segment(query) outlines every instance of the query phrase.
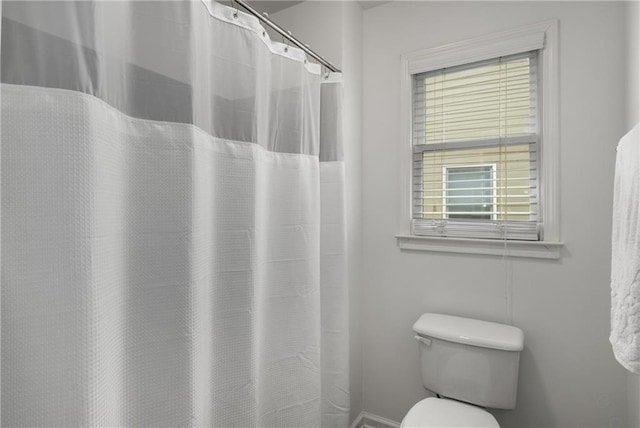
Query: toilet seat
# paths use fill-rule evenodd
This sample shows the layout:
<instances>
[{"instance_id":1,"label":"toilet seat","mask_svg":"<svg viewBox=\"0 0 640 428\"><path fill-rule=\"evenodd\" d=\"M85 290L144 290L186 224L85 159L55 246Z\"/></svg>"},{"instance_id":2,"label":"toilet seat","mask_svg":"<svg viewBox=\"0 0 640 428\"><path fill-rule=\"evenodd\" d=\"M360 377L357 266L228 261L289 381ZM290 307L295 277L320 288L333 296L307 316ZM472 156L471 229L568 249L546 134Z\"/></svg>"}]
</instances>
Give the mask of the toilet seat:
<instances>
[{"instance_id":1,"label":"toilet seat","mask_svg":"<svg viewBox=\"0 0 640 428\"><path fill-rule=\"evenodd\" d=\"M499 425L493 415L478 407L453 400L430 397L423 400L415 404L409 411L402 421L401 428L412 428L461 427L474 428L478 427L495 428L499 428Z\"/></svg>"}]
</instances>

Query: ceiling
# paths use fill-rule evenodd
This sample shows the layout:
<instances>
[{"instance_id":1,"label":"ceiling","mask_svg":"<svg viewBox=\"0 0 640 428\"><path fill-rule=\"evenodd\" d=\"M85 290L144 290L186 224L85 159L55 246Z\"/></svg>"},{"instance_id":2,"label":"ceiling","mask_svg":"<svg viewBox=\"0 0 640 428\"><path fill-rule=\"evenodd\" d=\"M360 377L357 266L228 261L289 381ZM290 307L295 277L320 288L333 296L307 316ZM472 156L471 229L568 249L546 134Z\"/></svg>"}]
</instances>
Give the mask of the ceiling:
<instances>
[{"instance_id":1,"label":"ceiling","mask_svg":"<svg viewBox=\"0 0 640 428\"><path fill-rule=\"evenodd\" d=\"M303 1L289 0L281 0L277 1L269 0L249 0L250 5L255 9L262 13L272 14L302 2ZM231 5L231 0L219 0L220 3L227 5Z\"/></svg>"},{"instance_id":2,"label":"ceiling","mask_svg":"<svg viewBox=\"0 0 640 428\"><path fill-rule=\"evenodd\" d=\"M389 3L389 1L385 1L367 0L359 0L358 2L364 10L368 9L387 3Z\"/></svg>"},{"instance_id":3,"label":"ceiling","mask_svg":"<svg viewBox=\"0 0 640 428\"><path fill-rule=\"evenodd\" d=\"M303 2L304 1L292 0L249 0L249 2L257 11L264 13L272 14L287 8ZM358 2L364 10L389 2L387 1L363 0L359 0ZM232 0L224 0L220 2L229 5ZM355 0L345 0L348 1L357 1Z\"/></svg>"},{"instance_id":4,"label":"ceiling","mask_svg":"<svg viewBox=\"0 0 640 428\"><path fill-rule=\"evenodd\" d=\"M297 4L302 3L302 1L288 0L272 1L274 0L249 0L250 4L257 10L264 13L272 14Z\"/></svg>"}]
</instances>

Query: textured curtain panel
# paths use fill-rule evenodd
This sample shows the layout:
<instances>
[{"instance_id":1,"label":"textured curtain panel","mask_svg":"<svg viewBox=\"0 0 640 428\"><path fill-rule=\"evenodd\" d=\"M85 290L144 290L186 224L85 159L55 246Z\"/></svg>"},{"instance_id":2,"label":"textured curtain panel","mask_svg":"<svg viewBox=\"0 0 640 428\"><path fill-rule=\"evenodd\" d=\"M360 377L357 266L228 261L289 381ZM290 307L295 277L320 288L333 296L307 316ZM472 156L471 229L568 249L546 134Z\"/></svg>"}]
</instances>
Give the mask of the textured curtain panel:
<instances>
[{"instance_id":1,"label":"textured curtain panel","mask_svg":"<svg viewBox=\"0 0 640 428\"><path fill-rule=\"evenodd\" d=\"M307 63L302 52L271 41L255 19L213 2L6 2L2 4L1 69L2 192L1 387L2 426L53 426L346 427L349 413L347 307L340 75L321 75L318 66Z\"/></svg>"}]
</instances>

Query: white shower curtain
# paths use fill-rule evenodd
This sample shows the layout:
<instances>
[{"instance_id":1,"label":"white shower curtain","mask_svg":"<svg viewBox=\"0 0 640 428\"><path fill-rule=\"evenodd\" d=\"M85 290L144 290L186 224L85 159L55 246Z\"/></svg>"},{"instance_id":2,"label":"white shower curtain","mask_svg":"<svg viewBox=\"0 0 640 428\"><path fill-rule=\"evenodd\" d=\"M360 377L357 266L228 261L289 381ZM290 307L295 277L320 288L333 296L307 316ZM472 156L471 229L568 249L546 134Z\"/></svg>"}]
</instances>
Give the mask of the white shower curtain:
<instances>
[{"instance_id":1,"label":"white shower curtain","mask_svg":"<svg viewBox=\"0 0 640 428\"><path fill-rule=\"evenodd\" d=\"M299 50L272 41L255 18L214 2L58 2L2 2L1 180L2 188L1 390L2 426L51 426L346 427L349 414L347 308L340 74L323 75Z\"/></svg>"}]
</instances>

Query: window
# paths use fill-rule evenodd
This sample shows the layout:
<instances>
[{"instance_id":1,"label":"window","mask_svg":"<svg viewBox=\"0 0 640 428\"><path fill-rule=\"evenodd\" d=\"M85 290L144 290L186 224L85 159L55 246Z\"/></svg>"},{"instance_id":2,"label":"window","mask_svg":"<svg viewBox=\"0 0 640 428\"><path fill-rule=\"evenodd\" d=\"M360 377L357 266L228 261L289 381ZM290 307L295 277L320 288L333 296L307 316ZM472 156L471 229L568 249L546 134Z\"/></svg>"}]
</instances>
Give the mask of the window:
<instances>
[{"instance_id":1,"label":"window","mask_svg":"<svg viewBox=\"0 0 640 428\"><path fill-rule=\"evenodd\" d=\"M538 240L538 200L537 196L538 134L537 118L538 106L537 50L522 54L509 56L413 75L413 229L415 234L437 236L497 238L511 237L517 239Z\"/></svg>"},{"instance_id":2,"label":"window","mask_svg":"<svg viewBox=\"0 0 640 428\"><path fill-rule=\"evenodd\" d=\"M558 22L554 20L408 54L402 56L402 115L404 126L401 146L402 204L398 212L403 231L396 235L400 249L488 254L543 258L559 258L562 244L559 240L559 196L558 192L559 130Z\"/></svg>"},{"instance_id":3,"label":"window","mask_svg":"<svg viewBox=\"0 0 640 428\"><path fill-rule=\"evenodd\" d=\"M487 220L496 219L496 185L495 174L496 164L490 165L462 166L443 166L443 205L442 218L448 219L461 218L471 218Z\"/></svg>"}]
</instances>

